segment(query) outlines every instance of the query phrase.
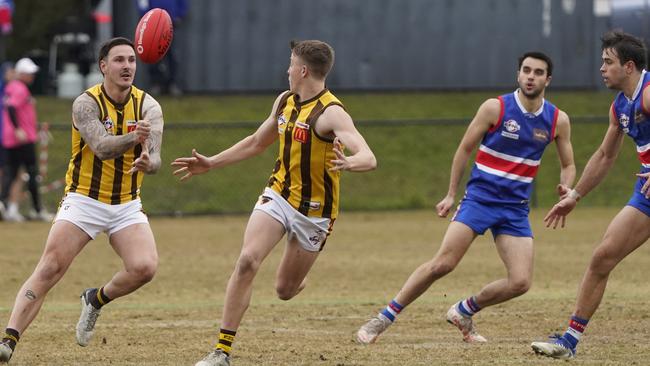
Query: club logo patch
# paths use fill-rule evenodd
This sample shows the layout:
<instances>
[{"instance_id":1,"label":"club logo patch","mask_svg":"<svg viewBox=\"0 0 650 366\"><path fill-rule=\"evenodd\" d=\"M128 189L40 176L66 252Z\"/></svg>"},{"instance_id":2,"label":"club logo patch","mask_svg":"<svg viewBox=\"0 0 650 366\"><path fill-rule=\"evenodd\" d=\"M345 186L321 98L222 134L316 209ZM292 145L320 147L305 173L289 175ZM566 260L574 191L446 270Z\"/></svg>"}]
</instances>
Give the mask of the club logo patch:
<instances>
[{"instance_id":1,"label":"club logo patch","mask_svg":"<svg viewBox=\"0 0 650 366\"><path fill-rule=\"evenodd\" d=\"M272 198L267 196L261 195L259 198L258 203L259 205L263 205L273 200L272 199Z\"/></svg>"},{"instance_id":2,"label":"club logo patch","mask_svg":"<svg viewBox=\"0 0 650 366\"><path fill-rule=\"evenodd\" d=\"M501 135L508 138L518 140L520 136L516 133L520 130L520 126L516 121L511 119L505 122L504 125L505 130L501 132Z\"/></svg>"},{"instance_id":3,"label":"club logo patch","mask_svg":"<svg viewBox=\"0 0 650 366\"><path fill-rule=\"evenodd\" d=\"M547 130L540 129L534 128L533 131L533 138L536 140L543 142L548 142L549 140L549 134Z\"/></svg>"},{"instance_id":4,"label":"club logo patch","mask_svg":"<svg viewBox=\"0 0 650 366\"><path fill-rule=\"evenodd\" d=\"M285 119L284 115L280 115L277 120L278 128L278 133L280 134L284 133L286 126L286 122L287 124L286 117Z\"/></svg>"},{"instance_id":5,"label":"club logo patch","mask_svg":"<svg viewBox=\"0 0 650 366\"><path fill-rule=\"evenodd\" d=\"M114 134L114 124L112 120L107 116L105 120L102 122L107 132L112 135Z\"/></svg>"},{"instance_id":6,"label":"club logo patch","mask_svg":"<svg viewBox=\"0 0 650 366\"><path fill-rule=\"evenodd\" d=\"M619 117L619 123L625 133L629 132L629 127L628 129L629 123L629 116L623 113L622 112Z\"/></svg>"},{"instance_id":7,"label":"club logo patch","mask_svg":"<svg viewBox=\"0 0 650 366\"><path fill-rule=\"evenodd\" d=\"M323 230L319 229L313 234L315 235L310 235L308 239L313 246L317 246L321 244L327 237L327 233Z\"/></svg>"}]
</instances>

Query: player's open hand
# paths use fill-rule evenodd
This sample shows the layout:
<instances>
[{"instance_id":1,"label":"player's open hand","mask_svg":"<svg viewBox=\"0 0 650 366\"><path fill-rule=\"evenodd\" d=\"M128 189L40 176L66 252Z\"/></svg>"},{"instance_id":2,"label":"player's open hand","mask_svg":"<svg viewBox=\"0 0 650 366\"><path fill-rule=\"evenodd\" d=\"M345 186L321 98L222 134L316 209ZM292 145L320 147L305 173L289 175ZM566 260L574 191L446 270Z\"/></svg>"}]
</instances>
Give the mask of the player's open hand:
<instances>
[{"instance_id":1,"label":"player's open hand","mask_svg":"<svg viewBox=\"0 0 650 366\"><path fill-rule=\"evenodd\" d=\"M637 176L646 180L643 185L640 191L641 193L645 195L646 199L650 199L650 194L649 190L650 186L650 176L650 172L645 172L647 173L640 173L636 174Z\"/></svg>"},{"instance_id":2,"label":"player's open hand","mask_svg":"<svg viewBox=\"0 0 650 366\"><path fill-rule=\"evenodd\" d=\"M183 157L175 159L171 164L171 166L178 169L173 172L174 175L179 176L181 181L184 181L190 178L194 175L199 175L204 173L210 170L211 166L209 158L199 153L194 149L192 151L192 157Z\"/></svg>"},{"instance_id":3,"label":"player's open hand","mask_svg":"<svg viewBox=\"0 0 650 366\"><path fill-rule=\"evenodd\" d=\"M436 206L436 210L439 217L446 217L450 211L454 203L454 197L448 195L439 202Z\"/></svg>"},{"instance_id":4,"label":"player's open hand","mask_svg":"<svg viewBox=\"0 0 650 366\"><path fill-rule=\"evenodd\" d=\"M146 141L142 143L142 151L140 155L133 163L132 167L126 174L132 174L138 171L146 173L150 171L151 161L147 143Z\"/></svg>"},{"instance_id":5,"label":"player's open hand","mask_svg":"<svg viewBox=\"0 0 650 366\"><path fill-rule=\"evenodd\" d=\"M556 204L547 214L544 219L545 224L546 222L546 227L551 227L555 230L560 223L562 229L565 227L566 220L566 216L576 207L577 201L570 197L566 197Z\"/></svg>"},{"instance_id":6,"label":"player's open hand","mask_svg":"<svg viewBox=\"0 0 650 366\"><path fill-rule=\"evenodd\" d=\"M333 144L333 150L337 157L337 158L331 161L333 165L329 170L332 171L350 170L351 164L349 158L345 156L344 152L344 148L340 141L338 137L335 137Z\"/></svg>"},{"instance_id":7,"label":"player's open hand","mask_svg":"<svg viewBox=\"0 0 650 366\"><path fill-rule=\"evenodd\" d=\"M139 120L137 122L135 130L133 132L136 136L136 141L139 143L144 143L149 136L151 131L151 125L148 121L144 120Z\"/></svg>"}]
</instances>

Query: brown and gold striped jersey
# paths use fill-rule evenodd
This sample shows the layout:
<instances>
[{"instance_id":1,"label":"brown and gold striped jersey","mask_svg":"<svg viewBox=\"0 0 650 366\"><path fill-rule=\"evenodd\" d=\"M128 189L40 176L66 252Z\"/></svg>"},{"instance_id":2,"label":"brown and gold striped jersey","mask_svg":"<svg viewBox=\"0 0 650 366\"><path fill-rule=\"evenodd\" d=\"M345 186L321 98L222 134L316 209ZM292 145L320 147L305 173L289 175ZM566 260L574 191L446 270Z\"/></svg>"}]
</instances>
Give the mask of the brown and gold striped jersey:
<instances>
[{"instance_id":1,"label":"brown and gold striped jersey","mask_svg":"<svg viewBox=\"0 0 650 366\"><path fill-rule=\"evenodd\" d=\"M344 106L329 90L325 89L310 100L300 101L297 95L288 92L282 98L279 104L276 116L279 136L279 154L272 174L269 181L269 187L286 199L294 208L306 216L314 217L337 218L339 206L339 191L340 171L333 172L328 170L332 165L330 161L337 158L333 150L333 139L318 135L314 128L317 120L327 107L334 105Z\"/></svg>"},{"instance_id":2,"label":"brown and gold striped jersey","mask_svg":"<svg viewBox=\"0 0 650 366\"><path fill-rule=\"evenodd\" d=\"M139 197L140 189L143 179L143 173L137 171L132 174L128 174L135 159L140 156L143 147L139 144L128 150L122 155L114 159L100 160L84 141L76 127L72 123L72 155L66 175L66 184L65 193L72 192L84 195L102 202L113 205L129 202ZM137 121L142 119L142 106L146 93L132 86L128 101L124 104L120 104L112 100L106 93L101 83L86 90L86 94L93 98L99 107L100 113L99 118L110 135L125 135L135 129Z\"/></svg>"}]
</instances>

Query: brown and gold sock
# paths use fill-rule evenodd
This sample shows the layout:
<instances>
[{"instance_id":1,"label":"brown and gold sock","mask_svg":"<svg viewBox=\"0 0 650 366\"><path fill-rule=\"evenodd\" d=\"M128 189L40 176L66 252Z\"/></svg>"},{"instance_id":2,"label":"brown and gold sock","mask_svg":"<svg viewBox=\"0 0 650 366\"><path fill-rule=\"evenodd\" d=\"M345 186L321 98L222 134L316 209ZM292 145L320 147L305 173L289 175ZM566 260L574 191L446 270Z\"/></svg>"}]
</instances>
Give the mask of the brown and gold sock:
<instances>
[{"instance_id":1,"label":"brown and gold sock","mask_svg":"<svg viewBox=\"0 0 650 366\"><path fill-rule=\"evenodd\" d=\"M236 331L229 330L221 328L219 335L219 340L215 348L217 349L221 349L226 355L230 355L233 341L234 342Z\"/></svg>"},{"instance_id":2,"label":"brown and gold sock","mask_svg":"<svg viewBox=\"0 0 650 366\"><path fill-rule=\"evenodd\" d=\"M16 349L15 348L20 338L19 333L17 330L10 328L6 328L5 333L5 334L2 339L2 342L7 344L12 350L12 351Z\"/></svg>"}]
</instances>

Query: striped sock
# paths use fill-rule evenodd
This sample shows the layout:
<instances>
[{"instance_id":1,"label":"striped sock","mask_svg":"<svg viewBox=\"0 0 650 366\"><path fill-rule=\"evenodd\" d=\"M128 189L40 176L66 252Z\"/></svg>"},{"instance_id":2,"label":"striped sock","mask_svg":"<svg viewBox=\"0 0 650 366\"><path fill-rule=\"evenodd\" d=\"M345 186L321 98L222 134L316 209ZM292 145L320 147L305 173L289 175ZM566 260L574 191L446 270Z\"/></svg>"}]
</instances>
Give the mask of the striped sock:
<instances>
[{"instance_id":1,"label":"striped sock","mask_svg":"<svg viewBox=\"0 0 650 366\"><path fill-rule=\"evenodd\" d=\"M388 319L392 322L394 322L397 315L402 311L403 307L403 306L398 303L395 299L393 299L380 314L387 318Z\"/></svg>"},{"instance_id":2,"label":"striped sock","mask_svg":"<svg viewBox=\"0 0 650 366\"><path fill-rule=\"evenodd\" d=\"M576 347L587 325L589 320L580 318L574 315L570 318L569 326L567 330L562 337L570 344L572 348Z\"/></svg>"},{"instance_id":3,"label":"striped sock","mask_svg":"<svg viewBox=\"0 0 650 366\"><path fill-rule=\"evenodd\" d=\"M6 328L5 333L5 334L2 339L2 343L6 343L12 350L12 351L16 349L15 348L20 338L19 333L17 330L10 328Z\"/></svg>"},{"instance_id":4,"label":"striped sock","mask_svg":"<svg viewBox=\"0 0 650 366\"><path fill-rule=\"evenodd\" d=\"M461 314L467 317L471 317L472 316L476 313L481 310L481 307L477 304L475 296L472 296L458 303L458 309Z\"/></svg>"},{"instance_id":5,"label":"striped sock","mask_svg":"<svg viewBox=\"0 0 650 366\"><path fill-rule=\"evenodd\" d=\"M113 299L108 298L104 292L104 287L103 287L98 290L99 289L94 289L89 292L89 301L92 305L94 308L99 309L103 306L109 303Z\"/></svg>"},{"instance_id":6,"label":"striped sock","mask_svg":"<svg viewBox=\"0 0 650 366\"><path fill-rule=\"evenodd\" d=\"M232 345L235 339L236 331L229 330L221 328L219 335L219 340L215 348L217 349L221 349L223 353L229 356L231 351Z\"/></svg>"}]
</instances>

